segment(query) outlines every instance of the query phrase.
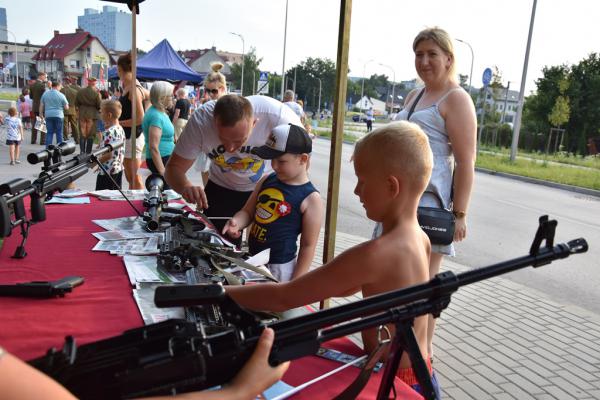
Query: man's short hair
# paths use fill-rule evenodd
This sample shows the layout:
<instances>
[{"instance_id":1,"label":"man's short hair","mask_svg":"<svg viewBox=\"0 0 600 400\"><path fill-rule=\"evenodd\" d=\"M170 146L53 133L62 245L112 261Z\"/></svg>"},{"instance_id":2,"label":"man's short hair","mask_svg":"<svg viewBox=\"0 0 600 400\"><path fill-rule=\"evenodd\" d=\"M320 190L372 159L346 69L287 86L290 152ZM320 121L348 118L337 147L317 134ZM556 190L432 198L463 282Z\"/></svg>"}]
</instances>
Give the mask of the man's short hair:
<instances>
[{"instance_id":1,"label":"man's short hair","mask_svg":"<svg viewBox=\"0 0 600 400\"><path fill-rule=\"evenodd\" d=\"M51 84L52 88L55 88L61 85L62 83L62 82L58 80L53 80Z\"/></svg>"},{"instance_id":2,"label":"man's short hair","mask_svg":"<svg viewBox=\"0 0 600 400\"><path fill-rule=\"evenodd\" d=\"M117 119L119 118L122 112L122 107L121 103L117 100L113 100L107 99L101 102L101 110L105 110L109 112Z\"/></svg>"},{"instance_id":3,"label":"man's short hair","mask_svg":"<svg viewBox=\"0 0 600 400\"><path fill-rule=\"evenodd\" d=\"M284 102L289 101L293 101L295 97L295 92L294 94L293 90L287 90L284 92L284 96L283 100Z\"/></svg>"},{"instance_id":4,"label":"man's short hair","mask_svg":"<svg viewBox=\"0 0 600 400\"><path fill-rule=\"evenodd\" d=\"M354 153L355 155L360 154L367 157L368 162L372 163L374 167L378 165L383 169L384 173L407 179L419 194L424 191L429 181L433 165L433 157L427 136L418 125L405 121L400 121L387 124L372 131L356 143Z\"/></svg>"},{"instance_id":5,"label":"man's short hair","mask_svg":"<svg viewBox=\"0 0 600 400\"><path fill-rule=\"evenodd\" d=\"M47 72L38 72L38 75L36 76L40 77L48 75L45 73Z\"/></svg>"},{"instance_id":6,"label":"man's short hair","mask_svg":"<svg viewBox=\"0 0 600 400\"><path fill-rule=\"evenodd\" d=\"M215 105L214 112L214 118L219 120L220 124L226 127L231 127L245 118L252 119L253 117L253 110L251 102L244 97L233 94L225 95L218 99Z\"/></svg>"}]
</instances>

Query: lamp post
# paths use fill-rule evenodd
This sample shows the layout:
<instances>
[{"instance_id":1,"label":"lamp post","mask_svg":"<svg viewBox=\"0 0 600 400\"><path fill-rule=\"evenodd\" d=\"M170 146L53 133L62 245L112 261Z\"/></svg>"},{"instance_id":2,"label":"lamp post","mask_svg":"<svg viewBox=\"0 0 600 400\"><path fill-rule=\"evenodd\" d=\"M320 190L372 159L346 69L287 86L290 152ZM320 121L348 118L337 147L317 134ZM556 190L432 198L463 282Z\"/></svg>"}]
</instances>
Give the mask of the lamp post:
<instances>
[{"instance_id":1,"label":"lamp post","mask_svg":"<svg viewBox=\"0 0 600 400\"><path fill-rule=\"evenodd\" d=\"M316 77L314 78L319 80L319 89L318 104L318 108L317 115L320 116L320 111L321 99L321 95L322 83L320 78Z\"/></svg>"},{"instance_id":2,"label":"lamp post","mask_svg":"<svg viewBox=\"0 0 600 400\"><path fill-rule=\"evenodd\" d=\"M474 61L474 53L472 47L469 43L465 41L460 39L456 39L457 41L467 45L469 48L471 52L471 66L469 78L469 93L471 96L472 84L471 86L472 80L473 71Z\"/></svg>"},{"instance_id":3,"label":"lamp post","mask_svg":"<svg viewBox=\"0 0 600 400\"><path fill-rule=\"evenodd\" d=\"M146 39L146 42L149 42L151 45L152 46L151 49L155 47L154 43L149 39Z\"/></svg>"},{"instance_id":4,"label":"lamp post","mask_svg":"<svg viewBox=\"0 0 600 400\"><path fill-rule=\"evenodd\" d=\"M236 36L238 36L242 41L242 47L243 45L242 54L242 61L241 80L241 94L243 97L244 77L244 68L245 60L244 62L245 56L245 44L243 36L240 34L232 32L229 33Z\"/></svg>"},{"instance_id":5,"label":"lamp post","mask_svg":"<svg viewBox=\"0 0 600 400\"><path fill-rule=\"evenodd\" d=\"M395 72L393 68L391 66L380 63L379 64L379 65L390 69L392 71L393 75L392 90L392 95L391 93L392 98L392 102L390 108L390 117L393 112L394 103L395 97L394 98L395 92Z\"/></svg>"},{"instance_id":6,"label":"lamp post","mask_svg":"<svg viewBox=\"0 0 600 400\"><path fill-rule=\"evenodd\" d=\"M12 35L14 40L15 52L15 58L16 78L16 84L17 94L19 91L19 85L18 78L19 80L18 55L18 49L17 45L16 36L13 32L3 27L0 28L1 29Z\"/></svg>"},{"instance_id":7,"label":"lamp post","mask_svg":"<svg viewBox=\"0 0 600 400\"><path fill-rule=\"evenodd\" d=\"M281 97L281 101L283 101L284 94L285 90L286 89L284 84L285 82L285 63L286 51L287 31L287 27L288 5L288 0L286 0L285 18L284 31L283 57L282 66L282 78Z\"/></svg>"},{"instance_id":8,"label":"lamp post","mask_svg":"<svg viewBox=\"0 0 600 400\"><path fill-rule=\"evenodd\" d=\"M367 61L366 61L363 66L363 75L361 89L360 108L361 112L363 111L362 102L362 100L364 96L364 83L366 71L366 67L368 63L373 61L375 60L371 59Z\"/></svg>"}]
</instances>

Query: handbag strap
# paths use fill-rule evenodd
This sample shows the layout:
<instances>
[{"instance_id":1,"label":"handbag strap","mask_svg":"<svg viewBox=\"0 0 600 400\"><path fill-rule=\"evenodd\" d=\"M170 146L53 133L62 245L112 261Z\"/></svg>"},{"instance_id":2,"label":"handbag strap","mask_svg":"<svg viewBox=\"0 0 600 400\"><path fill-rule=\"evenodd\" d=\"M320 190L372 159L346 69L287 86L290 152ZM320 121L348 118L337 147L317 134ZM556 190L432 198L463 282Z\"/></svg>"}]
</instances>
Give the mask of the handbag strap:
<instances>
[{"instance_id":1,"label":"handbag strap","mask_svg":"<svg viewBox=\"0 0 600 400\"><path fill-rule=\"evenodd\" d=\"M425 88L423 88L419 93L416 98L414 102L412 104L407 116L407 120L410 120L410 118L414 111L417 104L422 96L423 96Z\"/></svg>"}]
</instances>

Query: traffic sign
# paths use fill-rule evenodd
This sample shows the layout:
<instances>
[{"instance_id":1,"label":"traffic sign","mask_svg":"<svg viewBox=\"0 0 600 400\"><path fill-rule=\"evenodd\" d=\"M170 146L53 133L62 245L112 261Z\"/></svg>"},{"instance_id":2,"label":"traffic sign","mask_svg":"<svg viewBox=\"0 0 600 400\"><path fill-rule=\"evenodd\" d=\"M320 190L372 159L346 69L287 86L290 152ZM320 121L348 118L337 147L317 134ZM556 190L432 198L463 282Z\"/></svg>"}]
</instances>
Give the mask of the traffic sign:
<instances>
[{"instance_id":1,"label":"traffic sign","mask_svg":"<svg viewBox=\"0 0 600 400\"><path fill-rule=\"evenodd\" d=\"M268 77L269 73L265 71L261 71L259 74L259 81L268 81Z\"/></svg>"},{"instance_id":2,"label":"traffic sign","mask_svg":"<svg viewBox=\"0 0 600 400\"><path fill-rule=\"evenodd\" d=\"M256 93L259 94L268 94L269 87L268 82L269 81L263 80L259 80L257 84L257 88L258 88Z\"/></svg>"},{"instance_id":3,"label":"traffic sign","mask_svg":"<svg viewBox=\"0 0 600 400\"><path fill-rule=\"evenodd\" d=\"M490 68L486 68L483 73L482 80L483 84L486 86L490 84L492 77L492 71Z\"/></svg>"}]
</instances>

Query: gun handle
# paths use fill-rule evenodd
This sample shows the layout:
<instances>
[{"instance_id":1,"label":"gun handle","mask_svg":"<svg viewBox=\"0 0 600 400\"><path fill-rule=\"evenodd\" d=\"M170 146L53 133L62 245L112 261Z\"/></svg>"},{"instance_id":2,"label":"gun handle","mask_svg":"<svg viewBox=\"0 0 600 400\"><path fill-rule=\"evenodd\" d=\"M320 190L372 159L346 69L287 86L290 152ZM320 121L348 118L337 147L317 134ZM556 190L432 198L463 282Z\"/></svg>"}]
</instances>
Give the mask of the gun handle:
<instances>
[{"instance_id":1,"label":"gun handle","mask_svg":"<svg viewBox=\"0 0 600 400\"><path fill-rule=\"evenodd\" d=\"M33 223L41 222L46 220L45 205L44 203L46 196L45 194L41 196L34 192L31 196L31 215L32 215L31 219Z\"/></svg>"},{"instance_id":2,"label":"gun handle","mask_svg":"<svg viewBox=\"0 0 600 400\"><path fill-rule=\"evenodd\" d=\"M4 238L11 234L12 228L10 216L10 212L7 201L6 197L2 195L0 198L0 237Z\"/></svg>"}]
</instances>

